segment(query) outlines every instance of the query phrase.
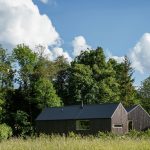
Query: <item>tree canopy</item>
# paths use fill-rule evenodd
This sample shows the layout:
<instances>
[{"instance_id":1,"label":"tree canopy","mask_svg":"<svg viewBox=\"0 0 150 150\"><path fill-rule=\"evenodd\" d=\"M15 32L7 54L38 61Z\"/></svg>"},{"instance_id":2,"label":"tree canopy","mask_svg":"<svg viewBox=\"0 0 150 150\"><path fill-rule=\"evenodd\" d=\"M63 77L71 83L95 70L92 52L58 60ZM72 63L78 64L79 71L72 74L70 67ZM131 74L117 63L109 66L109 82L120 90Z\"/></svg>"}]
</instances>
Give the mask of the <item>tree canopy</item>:
<instances>
[{"instance_id":1,"label":"tree canopy","mask_svg":"<svg viewBox=\"0 0 150 150\"><path fill-rule=\"evenodd\" d=\"M142 84L140 90L137 92L134 86L134 80L132 76L134 72L129 59L125 56L123 62L119 63L115 60L111 58L108 61L105 56L104 51L101 47L94 49L84 51L70 63L69 64L63 56L58 57L56 60L50 60L44 53L45 48L39 45L34 51L29 47L23 44L15 46L11 55L8 51L0 46L0 119L0 124L5 123L12 127L14 134L18 136L21 135L30 134L33 127L34 129L35 119L40 112L46 107L79 104L83 103L86 104L115 103L122 102L127 107L140 102L149 112L150 104L148 95L150 87L150 78L146 79Z\"/></svg>"}]
</instances>

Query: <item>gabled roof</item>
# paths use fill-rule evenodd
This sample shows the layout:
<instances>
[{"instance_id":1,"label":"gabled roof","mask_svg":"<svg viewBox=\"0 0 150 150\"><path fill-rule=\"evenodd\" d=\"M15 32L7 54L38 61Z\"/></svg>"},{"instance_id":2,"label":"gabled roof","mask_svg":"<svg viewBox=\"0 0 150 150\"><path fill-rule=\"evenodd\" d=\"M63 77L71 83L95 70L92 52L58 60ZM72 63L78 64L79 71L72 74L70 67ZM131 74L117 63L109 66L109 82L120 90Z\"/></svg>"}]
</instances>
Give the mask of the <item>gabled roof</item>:
<instances>
[{"instance_id":1,"label":"gabled roof","mask_svg":"<svg viewBox=\"0 0 150 150\"><path fill-rule=\"evenodd\" d=\"M130 106L132 107L125 108L127 112L129 112L134 109L138 106L140 105L133 105L135 106Z\"/></svg>"},{"instance_id":2,"label":"gabled roof","mask_svg":"<svg viewBox=\"0 0 150 150\"><path fill-rule=\"evenodd\" d=\"M81 105L76 105L61 107L57 107L45 108L40 114L37 118L36 120L62 120L79 119L84 119L101 118L111 118L112 114L113 114L119 104L97 104L93 105L84 105L82 108Z\"/></svg>"},{"instance_id":3,"label":"gabled roof","mask_svg":"<svg viewBox=\"0 0 150 150\"><path fill-rule=\"evenodd\" d=\"M149 113L139 104L137 105L135 105L131 107L127 108L126 109L127 112L130 113L135 109L138 107L139 107L150 117Z\"/></svg>"}]
</instances>

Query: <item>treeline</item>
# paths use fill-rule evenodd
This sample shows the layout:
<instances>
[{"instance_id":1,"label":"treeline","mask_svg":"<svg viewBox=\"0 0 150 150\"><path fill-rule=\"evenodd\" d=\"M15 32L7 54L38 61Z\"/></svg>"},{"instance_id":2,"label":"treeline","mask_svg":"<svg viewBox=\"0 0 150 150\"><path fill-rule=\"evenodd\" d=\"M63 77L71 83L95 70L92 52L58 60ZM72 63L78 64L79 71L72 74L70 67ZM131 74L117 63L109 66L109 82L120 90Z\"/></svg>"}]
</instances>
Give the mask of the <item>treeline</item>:
<instances>
[{"instance_id":1,"label":"treeline","mask_svg":"<svg viewBox=\"0 0 150 150\"><path fill-rule=\"evenodd\" d=\"M49 60L44 54L44 47L40 46L36 47L35 52L25 45L19 45L13 49L11 54L1 46L0 49L0 124L6 123L7 125L11 127L15 136L28 135L34 133L35 119L37 116L45 107L78 104L85 103L83 104L104 103L113 103L122 102L127 107L140 103L145 107L147 111L150 111L150 104L148 95L146 93L144 82L139 90L136 90L134 86L133 87L134 80L132 76L133 72L129 59L125 55L123 63L119 63L113 59L106 60L103 49L100 47L94 50L88 50L83 52L70 63L67 62L65 58L59 57L54 61ZM147 90L150 91L150 81Z\"/></svg>"}]
</instances>

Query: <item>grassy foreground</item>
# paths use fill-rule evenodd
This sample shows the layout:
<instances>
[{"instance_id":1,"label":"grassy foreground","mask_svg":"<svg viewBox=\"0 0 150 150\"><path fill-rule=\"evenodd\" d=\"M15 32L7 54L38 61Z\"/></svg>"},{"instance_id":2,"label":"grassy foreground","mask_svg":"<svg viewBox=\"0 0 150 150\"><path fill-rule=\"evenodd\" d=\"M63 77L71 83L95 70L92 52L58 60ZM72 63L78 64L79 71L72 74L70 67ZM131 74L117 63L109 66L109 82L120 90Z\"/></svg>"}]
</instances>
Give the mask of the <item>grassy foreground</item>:
<instances>
[{"instance_id":1,"label":"grassy foreground","mask_svg":"<svg viewBox=\"0 0 150 150\"><path fill-rule=\"evenodd\" d=\"M88 137L72 137L54 136L41 136L37 138L30 138L26 140L14 138L8 140L4 140L0 142L0 150L150 150L150 139L133 139L125 137L109 138Z\"/></svg>"}]
</instances>

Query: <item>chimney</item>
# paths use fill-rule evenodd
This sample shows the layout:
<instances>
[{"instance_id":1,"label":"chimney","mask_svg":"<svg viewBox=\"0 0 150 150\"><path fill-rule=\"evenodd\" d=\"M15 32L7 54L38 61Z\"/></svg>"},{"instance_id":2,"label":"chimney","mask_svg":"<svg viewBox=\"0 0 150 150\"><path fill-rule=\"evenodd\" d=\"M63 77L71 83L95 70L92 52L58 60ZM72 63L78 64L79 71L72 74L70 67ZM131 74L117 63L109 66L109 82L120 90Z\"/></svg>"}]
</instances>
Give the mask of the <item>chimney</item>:
<instances>
[{"instance_id":1,"label":"chimney","mask_svg":"<svg viewBox=\"0 0 150 150\"><path fill-rule=\"evenodd\" d=\"M81 109L83 109L83 105L84 105L82 100L81 103Z\"/></svg>"}]
</instances>

